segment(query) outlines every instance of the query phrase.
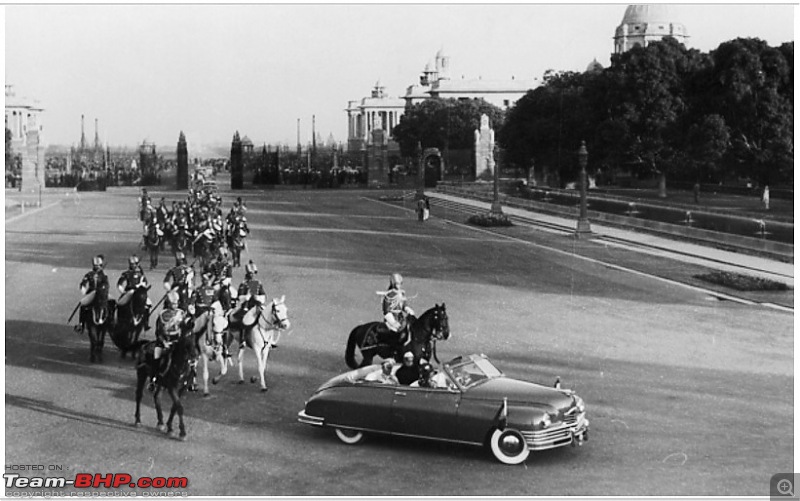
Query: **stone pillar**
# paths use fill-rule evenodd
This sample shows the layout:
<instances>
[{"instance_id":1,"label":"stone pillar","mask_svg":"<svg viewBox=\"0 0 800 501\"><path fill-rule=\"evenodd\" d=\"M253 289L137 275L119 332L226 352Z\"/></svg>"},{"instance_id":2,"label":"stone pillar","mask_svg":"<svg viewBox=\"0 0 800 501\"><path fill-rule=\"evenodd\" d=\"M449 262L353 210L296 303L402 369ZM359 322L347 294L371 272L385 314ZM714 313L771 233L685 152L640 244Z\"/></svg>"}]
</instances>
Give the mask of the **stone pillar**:
<instances>
[{"instance_id":1,"label":"stone pillar","mask_svg":"<svg viewBox=\"0 0 800 501\"><path fill-rule=\"evenodd\" d=\"M480 129L476 129L474 133L475 139L475 173L476 179L487 180L492 180L494 176L495 163L493 154L494 150L494 130L490 128L488 116L482 113L481 120Z\"/></svg>"},{"instance_id":2,"label":"stone pillar","mask_svg":"<svg viewBox=\"0 0 800 501\"><path fill-rule=\"evenodd\" d=\"M186 140L183 132L181 130L179 137L177 148L177 161L176 184L176 190L188 190L188 153Z\"/></svg>"},{"instance_id":3,"label":"stone pillar","mask_svg":"<svg viewBox=\"0 0 800 501\"><path fill-rule=\"evenodd\" d=\"M372 129L372 140L367 149L367 175L369 184L374 185L388 183L388 173L387 169L388 157L388 143L385 131L381 129Z\"/></svg>"},{"instance_id":4,"label":"stone pillar","mask_svg":"<svg viewBox=\"0 0 800 501\"><path fill-rule=\"evenodd\" d=\"M237 190L243 188L243 156L242 143L238 131L234 135L232 142L230 163L231 167L231 189Z\"/></svg>"},{"instance_id":5,"label":"stone pillar","mask_svg":"<svg viewBox=\"0 0 800 501\"><path fill-rule=\"evenodd\" d=\"M22 188L28 191L35 191L40 189L44 189L44 148L40 146L40 132L34 127L29 127L26 133L26 144L22 149L21 155L22 165L21 163Z\"/></svg>"}]
</instances>

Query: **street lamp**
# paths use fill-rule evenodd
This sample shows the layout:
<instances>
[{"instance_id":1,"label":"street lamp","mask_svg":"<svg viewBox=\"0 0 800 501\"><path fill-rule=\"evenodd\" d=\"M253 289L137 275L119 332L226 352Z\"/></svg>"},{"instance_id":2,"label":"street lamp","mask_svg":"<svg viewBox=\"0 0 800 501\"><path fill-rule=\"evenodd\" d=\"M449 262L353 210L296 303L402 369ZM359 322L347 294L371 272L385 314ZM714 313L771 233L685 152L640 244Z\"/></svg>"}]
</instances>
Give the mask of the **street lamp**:
<instances>
[{"instance_id":1,"label":"street lamp","mask_svg":"<svg viewBox=\"0 0 800 501\"><path fill-rule=\"evenodd\" d=\"M580 189L580 210L575 233L577 237L591 235L591 229L587 214L587 195L586 191L587 183L587 178L586 167L588 159L588 152L585 145L585 141L582 141L578 153L578 161L581 168L579 177Z\"/></svg>"},{"instance_id":2,"label":"street lamp","mask_svg":"<svg viewBox=\"0 0 800 501\"><path fill-rule=\"evenodd\" d=\"M492 201L490 212L495 215L502 215L503 213L502 208L499 197L499 163L495 162L493 170L493 203Z\"/></svg>"}]
</instances>

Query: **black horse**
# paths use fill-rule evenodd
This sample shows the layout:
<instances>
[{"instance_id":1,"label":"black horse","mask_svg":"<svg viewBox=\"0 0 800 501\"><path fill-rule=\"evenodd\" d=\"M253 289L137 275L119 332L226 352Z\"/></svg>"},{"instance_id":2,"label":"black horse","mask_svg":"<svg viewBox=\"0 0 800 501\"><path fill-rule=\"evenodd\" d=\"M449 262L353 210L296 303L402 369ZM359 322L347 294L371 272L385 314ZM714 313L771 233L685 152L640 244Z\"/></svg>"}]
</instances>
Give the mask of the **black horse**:
<instances>
[{"instance_id":1,"label":"black horse","mask_svg":"<svg viewBox=\"0 0 800 501\"><path fill-rule=\"evenodd\" d=\"M392 357L399 361L405 352L410 351L414 353L416 361L422 358L430 361L432 353L435 357L435 340L447 340L450 335L447 313L444 303L427 310L418 319L410 315L409 322L410 340L405 343L381 341L376 334L376 330L382 322L372 322L360 325L353 329L348 338L345 354L345 359L348 366L353 369L370 365L374 356L379 356L384 359ZM359 365L355 358L355 350L357 346L362 356L362 361Z\"/></svg>"},{"instance_id":2,"label":"black horse","mask_svg":"<svg viewBox=\"0 0 800 501\"><path fill-rule=\"evenodd\" d=\"M154 401L158 421L157 428L171 435L173 431L172 424L174 418L177 413L179 424L179 440L186 440L186 431L183 416L184 409L181 400L182 393L186 390L194 372L197 358L199 354L190 326L180 337L171 348L171 355L161 354L170 357L170 364L165 374L159 377L154 394ZM141 426L140 407L145 385L148 379L159 370L160 360L156 360L153 354L156 342L150 342L138 341L136 370L137 374L136 397L135 426ZM165 427L160 399L161 390L165 390L172 400L172 406Z\"/></svg>"},{"instance_id":3,"label":"black horse","mask_svg":"<svg viewBox=\"0 0 800 501\"><path fill-rule=\"evenodd\" d=\"M139 286L132 291L131 296L125 304L117 303L117 309L116 322L111 333L111 338L115 345L120 349L122 359L128 353L134 353L140 336L143 333L146 323L148 291L151 286Z\"/></svg>"},{"instance_id":4,"label":"black horse","mask_svg":"<svg viewBox=\"0 0 800 501\"><path fill-rule=\"evenodd\" d=\"M171 239L171 246L174 254L178 252L187 252L190 245L192 241L190 235L188 231L185 227L176 227Z\"/></svg>"},{"instance_id":5,"label":"black horse","mask_svg":"<svg viewBox=\"0 0 800 501\"><path fill-rule=\"evenodd\" d=\"M102 354L106 333L112 329L115 306L115 300L108 300L108 292L109 286L107 282L102 282L96 288L94 298L84 313L84 323L90 342L90 362L102 362Z\"/></svg>"},{"instance_id":6,"label":"black horse","mask_svg":"<svg viewBox=\"0 0 800 501\"><path fill-rule=\"evenodd\" d=\"M156 268L158 264L158 260L161 244L161 237L158 232L156 225L153 224L148 227L146 236L145 237L145 246L149 253L150 259L150 269Z\"/></svg>"}]
</instances>

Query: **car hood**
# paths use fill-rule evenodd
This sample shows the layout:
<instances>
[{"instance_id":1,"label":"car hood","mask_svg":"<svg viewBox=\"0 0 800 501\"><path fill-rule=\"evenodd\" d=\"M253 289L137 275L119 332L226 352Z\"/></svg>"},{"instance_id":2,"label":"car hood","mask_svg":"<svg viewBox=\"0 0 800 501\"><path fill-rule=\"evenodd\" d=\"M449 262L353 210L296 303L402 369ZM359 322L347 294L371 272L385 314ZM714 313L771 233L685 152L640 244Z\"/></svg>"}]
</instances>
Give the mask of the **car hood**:
<instances>
[{"instance_id":1,"label":"car hood","mask_svg":"<svg viewBox=\"0 0 800 501\"><path fill-rule=\"evenodd\" d=\"M572 407L575 402L572 396L556 389L538 384L509 378L504 376L489 380L472 388L466 389L465 398L476 399L499 400L506 398L511 402L517 402L531 404L541 407L550 407L549 412L564 411Z\"/></svg>"}]
</instances>

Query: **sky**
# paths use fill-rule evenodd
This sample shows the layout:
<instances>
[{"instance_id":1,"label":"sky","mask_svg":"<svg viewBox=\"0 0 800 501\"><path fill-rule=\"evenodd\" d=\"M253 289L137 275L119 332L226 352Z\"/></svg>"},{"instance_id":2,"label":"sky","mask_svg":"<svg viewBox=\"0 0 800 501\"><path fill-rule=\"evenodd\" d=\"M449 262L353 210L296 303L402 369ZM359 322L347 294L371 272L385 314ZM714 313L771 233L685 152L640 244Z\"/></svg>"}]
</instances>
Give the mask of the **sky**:
<instances>
[{"instance_id":1,"label":"sky","mask_svg":"<svg viewBox=\"0 0 800 501\"><path fill-rule=\"evenodd\" d=\"M5 83L13 84L17 95L38 99L44 108L44 144L74 145L80 141L80 116L85 114L87 139L93 141L95 117L99 120L100 139L112 146L133 146L145 140L161 145L175 145L180 131L185 132L191 155L204 145L229 144L236 130L258 145L282 143L295 146L299 118L303 145L311 140L312 115L316 116L316 129L325 141L331 133L337 141L347 141L347 102L366 97L379 79L389 95L401 97L440 48L450 57L452 78L541 78L546 70L584 71L593 58L608 67L616 27L621 23L627 4L431 4L103 5L18 5L5 7ZM773 46L793 40L796 6L789 4L718 4L671 4L674 21L683 23L690 36L687 46L707 52L736 37L759 37Z\"/></svg>"}]
</instances>

